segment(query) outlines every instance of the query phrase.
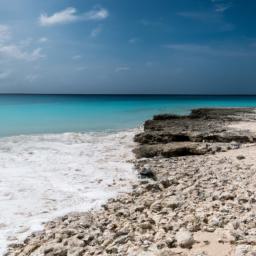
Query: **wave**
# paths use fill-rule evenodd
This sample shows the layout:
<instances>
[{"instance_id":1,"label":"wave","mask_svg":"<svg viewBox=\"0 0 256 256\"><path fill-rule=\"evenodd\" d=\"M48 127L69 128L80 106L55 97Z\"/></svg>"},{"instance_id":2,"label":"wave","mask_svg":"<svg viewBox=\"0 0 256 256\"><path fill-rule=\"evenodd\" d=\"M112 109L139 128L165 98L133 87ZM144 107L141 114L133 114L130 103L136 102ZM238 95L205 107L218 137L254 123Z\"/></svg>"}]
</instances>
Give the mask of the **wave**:
<instances>
[{"instance_id":1,"label":"wave","mask_svg":"<svg viewBox=\"0 0 256 256\"><path fill-rule=\"evenodd\" d=\"M79 211L85 211L99 207L108 199L120 193L129 191L132 183L137 179L131 161L134 157L132 151L134 145L133 138L138 129L131 129L114 133L71 133L8 137L0 139L0 255L4 251L8 243L17 242L25 238L29 233L42 228L42 223L70 212Z\"/></svg>"}]
</instances>

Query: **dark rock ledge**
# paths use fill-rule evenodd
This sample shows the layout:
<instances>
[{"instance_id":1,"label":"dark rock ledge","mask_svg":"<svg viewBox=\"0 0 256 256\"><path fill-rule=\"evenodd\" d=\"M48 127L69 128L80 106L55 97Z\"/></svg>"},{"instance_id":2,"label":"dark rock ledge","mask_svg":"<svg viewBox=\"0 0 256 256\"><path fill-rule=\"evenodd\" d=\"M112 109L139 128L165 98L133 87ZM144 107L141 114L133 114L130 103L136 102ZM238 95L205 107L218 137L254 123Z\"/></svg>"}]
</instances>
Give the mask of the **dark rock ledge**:
<instances>
[{"instance_id":1,"label":"dark rock ledge","mask_svg":"<svg viewBox=\"0 0 256 256\"><path fill-rule=\"evenodd\" d=\"M255 121L255 109L251 108L218 108L214 109L198 109L192 110L191 114L186 116L180 116L164 114L154 116L153 120L146 121L144 125L144 132L136 135L134 140L140 144L134 151L138 158L160 156L166 157L192 155L202 155L208 153L213 153L221 151L225 151L239 146L239 143L252 143L256 141L256 134L247 130L237 130L227 127L232 123L242 121Z\"/></svg>"}]
</instances>

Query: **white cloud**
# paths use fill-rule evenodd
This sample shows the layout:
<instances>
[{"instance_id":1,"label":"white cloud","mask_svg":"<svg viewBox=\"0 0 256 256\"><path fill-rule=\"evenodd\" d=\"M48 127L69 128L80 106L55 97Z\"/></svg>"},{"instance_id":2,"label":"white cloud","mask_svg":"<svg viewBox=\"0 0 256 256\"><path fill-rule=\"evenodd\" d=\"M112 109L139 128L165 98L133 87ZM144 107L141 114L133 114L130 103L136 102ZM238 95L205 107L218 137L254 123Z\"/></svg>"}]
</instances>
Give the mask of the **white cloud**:
<instances>
[{"instance_id":1,"label":"white cloud","mask_svg":"<svg viewBox=\"0 0 256 256\"><path fill-rule=\"evenodd\" d=\"M66 24L79 21L94 20L96 20L94 21L106 19L109 15L108 11L106 9L102 8L98 8L82 14L78 14L76 9L73 7L69 7L64 10L57 12L52 15L48 16L47 14L42 14L39 18L39 22L41 26L52 26L57 25Z\"/></svg>"},{"instance_id":2,"label":"white cloud","mask_svg":"<svg viewBox=\"0 0 256 256\"><path fill-rule=\"evenodd\" d=\"M5 25L1 25L0 23L0 42L2 42L10 39L11 35L11 33L9 27Z\"/></svg>"},{"instance_id":3,"label":"white cloud","mask_svg":"<svg viewBox=\"0 0 256 256\"><path fill-rule=\"evenodd\" d=\"M24 40L22 40L18 42L13 42L9 26L3 25L0 24L0 57L4 58L3 57L11 59L30 61L35 61L37 60L45 57L46 56L42 54L42 50L41 48L31 49L32 42L33 42L32 38L28 38ZM1 73L1 77L8 74L6 73Z\"/></svg>"},{"instance_id":4,"label":"white cloud","mask_svg":"<svg viewBox=\"0 0 256 256\"><path fill-rule=\"evenodd\" d=\"M48 38L44 37L40 37L42 38L39 38L38 42L41 43L45 43L49 41Z\"/></svg>"},{"instance_id":5,"label":"white cloud","mask_svg":"<svg viewBox=\"0 0 256 256\"><path fill-rule=\"evenodd\" d=\"M90 36L93 37L93 38L98 36L102 31L102 27L100 26L97 27L91 31L91 32Z\"/></svg>"},{"instance_id":6,"label":"white cloud","mask_svg":"<svg viewBox=\"0 0 256 256\"><path fill-rule=\"evenodd\" d=\"M46 14L41 14L39 21L42 26L50 26L59 24L63 24L72 22L77 20L76 11L76 9L74 8L68 8L64 10L56 13L51 16L49 16Z\"/></svg>"},{"instance_id":7,"label":"white cloud","mask_svg":"<svg viewBox=\"0 0 256 256\"><path fill-rule=\"evenodd\" d=\"M232 2L228 2L225 0L212 0L210 1L214 4L215 10L216 12L220 12L220 13L224 12L232 7Z\"/></svg>"},{"instance_id":8,"label":"white cloud","mask_svg":"<svg viewBox=\"0 0 256 256\"><path fill-rule=\"evenodd\" d=\"M21 48L14 44L9 44L11 45L0 45L0 55L4 56L5 57L21 60L31 61L35 61L37 60L45 57L46 56L41 53L42 49L40 48L34 49L33 51L29 52L25 51Z\"/></svg>"},{"instance_id":9,"label":"white cloud","mask_svg":"<svg viewBox=\"0 0 256 256\"><path fill-rule=\"evenodd\" d=\"M115 69L115 73L116 72L119 73L117 72L129 71L130 69L130 67L124 66L120 67L118 67Z\"/></svg>"},{"instance_id":10,"label":"white cloud","mask_svg":"<svg viewBox=\"0 0 256 256\"><path fill-rule=\"evenodd\" d=\"M226 4L216 4L215 7L215 11L218 12L224 12L232 7L232 4L230 3Z\"/></svg>"},{"instance_id":11,"label":"white cloud","mask_svg":"<svg viewBox=\"0 0 256 256\"><path fill-rule=\"evenodd\" d=\"M8 78L12 72L9 70L5 70L7 71L0 71L0 80L2 80Z\"/></svg>"},{"instance_id":12,"label":"white cloud","mask_svg":"<svg viewBox=\"0 0 256 256\"><path fill-rule=\"evenodd\" d=\"M108 11L106 9L100 8L101 9L96 9L88 12L84 14L81 18L87 20L101 20L106 19L109 15Z\"/></svg>"},{"instance_id":13,"label":"white cloud","mask_svg":"<svg viewBox=\"0 0 256 256\"><path fill-rule=\"evenodd\" d=\"M39 60L37 59L45 58L45 56L46 55L42 54L42 49L40 48L38 48L34 50L30 53L25 53L25 54L27 58L27 60L32 61Z\"/></svg>"}]
</instances>

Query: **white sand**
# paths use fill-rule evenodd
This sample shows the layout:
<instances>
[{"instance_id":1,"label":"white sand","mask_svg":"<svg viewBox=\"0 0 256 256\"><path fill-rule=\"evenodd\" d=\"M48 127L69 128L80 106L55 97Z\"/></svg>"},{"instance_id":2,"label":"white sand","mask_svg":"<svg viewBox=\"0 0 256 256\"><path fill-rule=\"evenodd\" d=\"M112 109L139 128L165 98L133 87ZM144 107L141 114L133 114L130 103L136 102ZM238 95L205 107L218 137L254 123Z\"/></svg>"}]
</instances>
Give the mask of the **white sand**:
<instances>
[{"instance_id":1,"label":"white sand","mask_svg":"<svg viewBox=\"0 0 256 256\"><path fill-rule=\"evenodd\" d=\"M238 130L247 130L251 132L255 132L256 134L256 123L251 121L252 122L248 121L249 122L242 121L244 122L238 122L230 124L228 127Z\"/></svg>"}]
</instances>

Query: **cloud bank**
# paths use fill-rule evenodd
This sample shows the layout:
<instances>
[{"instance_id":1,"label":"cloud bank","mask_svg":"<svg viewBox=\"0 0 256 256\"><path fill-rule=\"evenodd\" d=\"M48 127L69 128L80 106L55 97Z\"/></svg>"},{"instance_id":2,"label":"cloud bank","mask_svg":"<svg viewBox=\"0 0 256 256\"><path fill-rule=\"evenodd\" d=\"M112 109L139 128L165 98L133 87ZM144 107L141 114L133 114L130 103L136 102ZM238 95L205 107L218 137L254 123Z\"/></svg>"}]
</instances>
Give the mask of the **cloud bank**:
<instances>
[{"instance_id":1,"label":"cloud bank","mask_svg":"<svg viewBox=\"0 0 256 256\"><path fill-rule=\"evenodd\" d=\"M39 24L42 26L51 26L67 24L80 21L98 21L106 19L109 15L108 11L106 9L102 8L96 8L88 12L82 14L78 14L77 10L73 7L68 7L68 8L50 15L45 14L41 14L39 18Z\"/></svg>"},{"instance_id":2,"label":"cloud bank","mask_svg":"<svg viewBox=\"0 0 256 256\"><path fill-rule=\"evenodd\" d=\"M21 60L30 61L35 61L37 60L45 57L42 53L42 49L40 48L35 49L32 51L31 52L25 51L14 44L9 44L11 45L0 45L0 56L3 56L9 58Z\"/></svg>"}]
</instances>

